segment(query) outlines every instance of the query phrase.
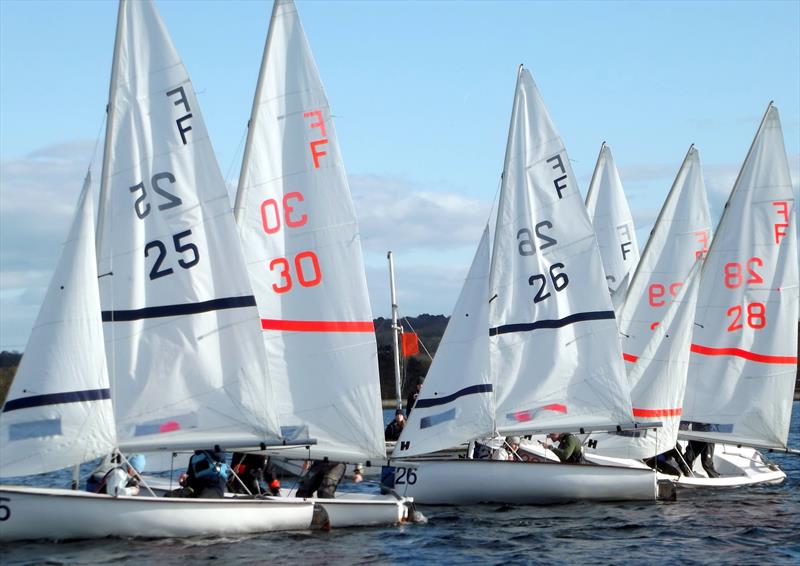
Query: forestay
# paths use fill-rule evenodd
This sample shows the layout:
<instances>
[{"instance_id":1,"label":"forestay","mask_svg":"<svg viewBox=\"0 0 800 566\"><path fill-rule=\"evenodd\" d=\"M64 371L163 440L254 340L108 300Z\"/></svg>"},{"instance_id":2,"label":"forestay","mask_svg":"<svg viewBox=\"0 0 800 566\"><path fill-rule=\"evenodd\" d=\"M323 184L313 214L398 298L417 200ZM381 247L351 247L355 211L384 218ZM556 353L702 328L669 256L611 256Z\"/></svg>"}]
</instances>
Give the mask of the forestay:
<instances>
[{"instance_id":1,"label":"forestay","mask_svg":"<svg viewBox=\"0 0 800 566\"><path fill-rule=\"evenodd\" d=\"M616 310L624 303L628 285L639 261L639 250L633 220L620 177L609 146L603 142L586 197L586 206L596 234L609 291Z\"/></svg>"},{"instance_id":2,"label":"forestay","mask_svg":"<svg viewBox=\"0 0 800 566\"><path fill-rule=\"evenodd\" d=\"M245 432L260 441L279 434L255 306L228 197L190 79L152 2L122 2L120 7L112 73L99 218L99 264L101 297L116 419L121 445L170 447L170 435L194 438L197 448L217 442L220 433Z\"/></svg>"},{"instance_id":3,"label":"forestay","mask_svg":"<svg viewBox=\"0 0 800 566\"><path fill-rule=\"evenodd\" d=\"M30 337L23 357L0 416L0 477L39 474L78 464L108 453L114 448L116 439L105 354L98 288L95 246L94 217L88 174L70 231Z\"/></svg>"},{"instance_id":4,"label":"forestay","mask_svg":"<svg viewBox=\"0 0 800 566\"><path fill-rule=\"evenodd\" d=\"M394 451L393 456L409 456L435 452L487 434L493 430L494 408L488 362L488 331L489 231L488 225L484 232L460 294L417 401Z\"/></svg>"},{"instance_id":5,"label":"forestay","mask_svg":"<svg viewBox=\"0 0 800 566\"><path fill-rule=\"evenodd\" d=\"M630 399L614 315L594 231L579 192L565 148L554 127L530 73L522 68L518 77L501 190L490 275L490 367L496 389L496 425L500 432L543 430L567 431L612 426L632 422Z\"/></svg>"},{"instance_id":6,"label":"forestay","mask_svg":"<svg viewBox=\"0 0 800 566\"><path fill-rule=\"evenodd\" d=\"M778 110L770 103L733 188L709 251L700 287L687 389L681 426L681 437L786 449L797 363L798 278L796 210Z\"/></svg>"},{"instance_id":7,"label":"forestay","mask_svg":"<svg viewBox=\"0 0 800 566\"><path fill-rule=\"evenodd\" d=\"M640 460L651 457L672 449L677 442L682 402L684 397L688 369L693 325L703 259L698 259L681 285L664 313L659 325L649 332L650 340L643 349L628 375L633 403L633 414L638 422L660 422L661 427L607 434L603 433L594 434L586 446L600 455Z\"/></svg>"},{"instance_id":8,"label":"forestay","mask_svg":"<svg viewBox=\"0 0 800 566\"><path fill-rule=\"evenodd\" d=\"M270 370L275 382L281 424L307 428L309 435L317 440L311 455L349 461L385 457L376 346L356 218L328 101L295 7L291 1L275 2L251 116L235 209L250 276L256 294Z\"/></svg>"}]
</instances>

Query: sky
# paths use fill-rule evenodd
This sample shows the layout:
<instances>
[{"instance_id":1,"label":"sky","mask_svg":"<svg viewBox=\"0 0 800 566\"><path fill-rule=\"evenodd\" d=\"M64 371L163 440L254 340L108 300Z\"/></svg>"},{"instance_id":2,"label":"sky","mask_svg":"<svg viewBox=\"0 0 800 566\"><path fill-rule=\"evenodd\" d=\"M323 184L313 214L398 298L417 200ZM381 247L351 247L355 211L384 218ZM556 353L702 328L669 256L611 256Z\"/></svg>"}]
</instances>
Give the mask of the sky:
<instances>
[{"instance_id":1,"label":"sky","mask_svg":"<svg viewBox=\"0 0 800 566\"><path fill-rule=\"evenodd\" d=\"M394 250L401 315L450 314L498 190L518 64L530 68L568 152L584 196L603 140L612 148L634 217L641 249L690 143L698 146L715 223L770 99L778 105L795 189L800 180L800 5L798 1L629 2L337 1L296 1L331 105L358 216L374 316L390 316L386 250ZM117 9L115 1L0 0L0 349L23 350L57 260L88 167L99 168ZM192 78L223 174L233 193L271 10L270 1L160 0L157 5Z\"/></svg>"}]
</instances>

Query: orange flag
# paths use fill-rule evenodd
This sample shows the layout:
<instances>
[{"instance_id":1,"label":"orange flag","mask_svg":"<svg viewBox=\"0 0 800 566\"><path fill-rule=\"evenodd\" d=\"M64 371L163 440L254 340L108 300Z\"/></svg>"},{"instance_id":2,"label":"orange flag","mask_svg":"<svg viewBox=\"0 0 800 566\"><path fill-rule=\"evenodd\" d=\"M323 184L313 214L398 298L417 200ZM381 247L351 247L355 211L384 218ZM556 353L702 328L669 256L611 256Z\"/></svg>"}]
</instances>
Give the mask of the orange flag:
<instances>
[{"instance_id":1,"label":"orange flag","mask_svg":"<svg viewBox=\"0 0 800 566\"><path fill-rule=\"evenodd\" d=\"M402 335L402 351L404 357L408 357L417 354L419 351L418 341L418 337L416 333L410 332L404 332Z\"/></svg>"}]
</instances>

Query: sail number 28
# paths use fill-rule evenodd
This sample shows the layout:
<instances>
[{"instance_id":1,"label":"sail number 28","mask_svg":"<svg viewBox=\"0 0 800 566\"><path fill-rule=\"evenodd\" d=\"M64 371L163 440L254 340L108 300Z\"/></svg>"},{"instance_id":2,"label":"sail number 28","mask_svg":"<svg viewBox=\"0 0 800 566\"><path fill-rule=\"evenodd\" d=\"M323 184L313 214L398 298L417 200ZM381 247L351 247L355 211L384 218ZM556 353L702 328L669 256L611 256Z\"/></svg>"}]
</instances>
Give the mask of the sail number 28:
<instances>
[{"instance_id":1,"label":"sail number 28","mask_svg":"<svg viewBox=\"0 0 800 566\"><path fill-rule=\"evenodd\" d=\"M758 257L751 257L744 264L737 262L726 263L723 268L723 281L726 288L735 290L743 285L764 284L764 279L757 269L764 266L763 260ZM734 332L742 329L746 326L752 329L757 330L764 328L767 324L765 304L758 302L754 302L743 305L734 305L727 309L726 314L729 320L726 332Z\"/></svg>"}]
</instances>

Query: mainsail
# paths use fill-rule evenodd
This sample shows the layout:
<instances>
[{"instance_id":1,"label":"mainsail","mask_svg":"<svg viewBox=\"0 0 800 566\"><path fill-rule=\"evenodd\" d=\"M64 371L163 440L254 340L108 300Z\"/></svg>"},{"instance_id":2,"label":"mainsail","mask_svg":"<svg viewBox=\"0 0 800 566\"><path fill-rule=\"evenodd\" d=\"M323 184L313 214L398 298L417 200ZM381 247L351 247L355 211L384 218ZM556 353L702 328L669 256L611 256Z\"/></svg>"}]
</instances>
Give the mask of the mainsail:
<instances>
[{"instance_id":1,"label":"mainsail","mask_svg":"<svg viewBox=\"0 0 800 566\"><path fill-rule=\"evenodd\" d=\"M662 208L632 279L625 302L619 314L620 333L632 399L634 417L638 420L648 419L662 422L663 428L627 433L623 436L596 435L596 452L603 455L641 459L671 449L676 442L685 388L697 290L683 292L690 272L699 270L698 261L708 249L710 220L698 151L691 145ZM699 282L700 276L698 272L695 278Z\"/></svg>"},{"instance_id":2,"label":"mainsail","mask_svg":"<svg viewBox=\"0 0 800 566\"><path fill-rule=\"evenodd\" d=\"M487 226L481 239L471 266L431 367L426 377L423 388L394 451L393 456L410 456L428 453L458 445L462 442L485 435L493 429L494 407L488 361L489 348L488 331L489 231Z\"/></svg>"},{"instance_id":3,"label":"mainsail","mask_svg":"<svg viewBox=\"0 0 800 566\"><path fill-rule=\"evenodd\" d=\"M630 399L611 299L604 283L604 272L593 228L580 195L567 152L552 122L530 72L521 68L517 82L498 211L490 275L490 367L496 389L496 423L499 432L542 430L567 431L632 423Z\"/></svg>"},{"instance_id":4,"label":"mainsail","mask_svg":"<svg viewBox=\"0 0 800 566\"><path fill-rule=\"evenodd\" d=\"M356 217L339 148L330 108L309 46L293 1L277 0L274 6L253 106L235 208L249 272L257 300L270 369L274 382L281 424L306 429L317 442L311 456L353 461L385 457L376 346Z\"/></svg>"},{"instance_id":5,"label":"mainsail","mask_svg":"<svg viewBox=\"0 0 800 566\"><path fill-rule=\"evenodd\" d=\"M616 311L624 303L628 285L639 260L639 250L633 220L620 177L609 146L603 141L586 198L586 206L596 234L609 291Z\"/></svg>"},{"instance_id":6,"label":"mainsail","mask_svg":"<svg viewBox=\"0 0 800 566\"><path fill-rule=\"evenodd\" d=\"M98 288L95 247L94 216L88 174L72 225L19 367L0 416L0 476L5 477L43 473L82 463L111 452L115 445L116 439L105 354Z\"/></svg>"},{"instance_id":7,"label":"mainsail","mask_svg":"<svg viewBox=\"0 0 800 566\"><path fill-rule=\"evenodd\" d=\"M98 227L99 273L105 335L119 438L122 447L167 447L191 444L198 448L220 442L223 434L267 441L279 433L256 310L227 193L189 76L152 2L121 1L111 80Z\"/></svg>"},{"instance_id":8,"label":"mainsail","mask_svg":"<svg viewBox=\"0 0 800 566\"><path fill-rule=\"evenodd\" d=\"M702 259L699 257L677 291L661 318L659 325L649 332L649 340L628 372L634 416L638 422L658 422L662 424L658 428L612 433L595 433L585 447L602 456L637 459L649 458L672 449L677 441L682 402L684 397L689 361L692 331L698 292L701 278Z\"/></svg>"},{"instance_id":9,"label":"mainsail","mask_svg":"<svg viewBox=\"0 0 800 566\"><path fill-rule=\"evenodd\" d=\"M710 248L703 272L691 349L692 354L681 425L681 437L781 449L786 448L797 365L798 280L796 208L778 110L770 103L730 195Z\"/></svg>"},{"instance_id":10,"label":"mainsail","mask_svg":"<svg viewBox=\"0 0 800 566\"><path fill-rule=\"evenodd\" d=\"M698 151L692 144L686 155L663 205L631 281L625 302L619 314L619 323L623 346L623 354L630 372L680 289L696 260L708 251L711 223Z\"/></svg>"}]
</instances>

